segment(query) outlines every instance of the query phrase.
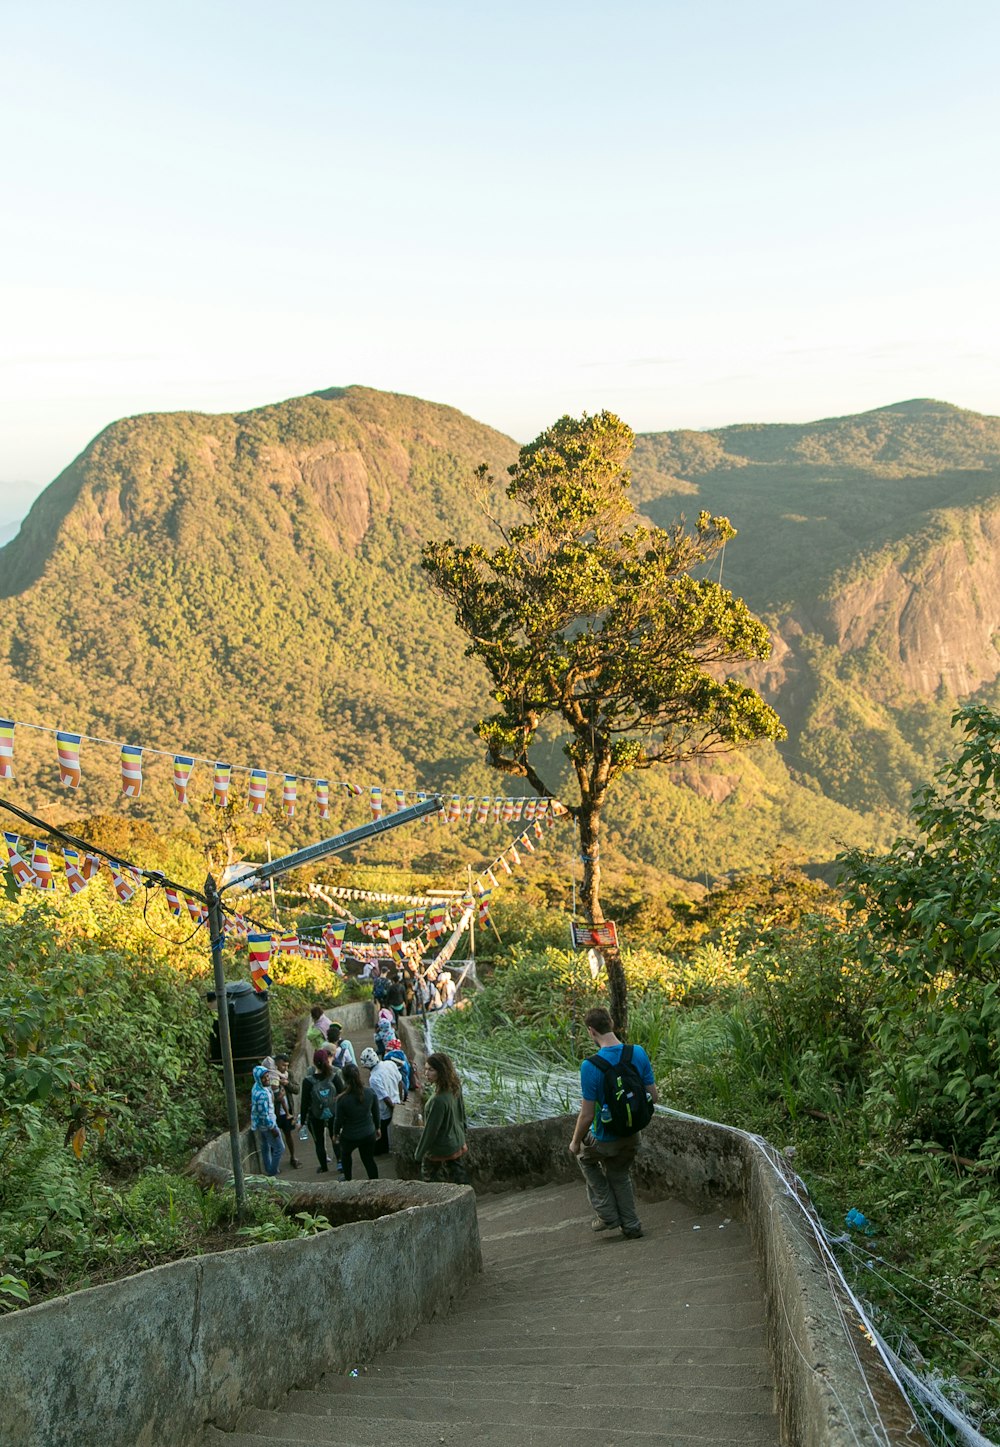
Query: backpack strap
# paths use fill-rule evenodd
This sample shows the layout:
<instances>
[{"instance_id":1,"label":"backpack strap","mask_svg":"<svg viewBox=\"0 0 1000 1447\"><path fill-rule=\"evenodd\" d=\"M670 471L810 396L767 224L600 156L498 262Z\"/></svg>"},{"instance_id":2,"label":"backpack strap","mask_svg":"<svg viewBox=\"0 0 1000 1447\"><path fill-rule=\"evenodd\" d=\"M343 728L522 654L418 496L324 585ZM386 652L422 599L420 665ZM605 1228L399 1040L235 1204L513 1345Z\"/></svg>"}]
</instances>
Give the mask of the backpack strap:
<instances>
[{"instance_id":1,"label":"backpack strap","mask_svg":"<svg viewBox=\"0 0 1000 1447\"><path fill-rule=\"evenodd\" d=\"M587 1061L598 1068L601 1073L605 1077L612 1072L630 1063L633 1047L629 1044L623 1044L621 1055L617 1064L612 1064L598 1054L587 1057Z\"/></svg>"}]
</instances>

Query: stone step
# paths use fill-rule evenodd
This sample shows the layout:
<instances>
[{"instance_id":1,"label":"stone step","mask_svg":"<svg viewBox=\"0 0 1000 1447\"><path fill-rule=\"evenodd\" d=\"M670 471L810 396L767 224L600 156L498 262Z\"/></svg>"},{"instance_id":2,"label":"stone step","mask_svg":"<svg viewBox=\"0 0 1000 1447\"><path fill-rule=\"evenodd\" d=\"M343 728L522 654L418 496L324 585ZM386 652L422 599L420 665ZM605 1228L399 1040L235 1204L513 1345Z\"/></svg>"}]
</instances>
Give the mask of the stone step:
<instances>
[{"instance_id":1,"label":"stone step","mask_svg":"<svg viewBox=\"0 0 1000 1447\"><path fill-rule=\"evenodd\" d=\"M493 1303L479 1305L475 1308L450 1315L438 1330L446 1325L452 1336L473 1330L493 1335L504 1330L528 1329L545 1335L553 1331L568 1331L585 1336L604 1337L624 1329L655 1331L663 1329L686 1329L690 1324L711 1325L716 1323L737 1327L762 1324L765 1319L763 1304L752 1301L733 1302L732 1292L717 1292L715 1300L707 1300L692 1290L686 1300L639 1305L631 1298L618 1308L592 1315L593 1305L578 1297L539 1303L533 1313L522 1300L518 1305L493 1308ZM581 1315L589 1323L589 1329L581 1332Z\"/></svg>"},{"instance_id":2,"label":"stone step","mask_svg":"<svg viewBox=\"0 0 1000 1447\"><path fill-rule=\"evenodd\" d=\"M308 1443L323 1447L373 1447L374 1443L405 1443L407 1447L439 1447L442 1442L454 1447L512 1447L511 1426L516 1425L516 1447L580 1447L581 1439L593 1430L589 1418L577 1428L554 1423L515 1424L505 1417L486 1422L467 1419L455 1421L418 1421L402 1417L368 1417L358 1421L341 1418L320 1419L311 1415L253 1412L237 1432L207 1438L214 1447L261 1447L268 1443ZM665 1417L650 1428L638 1428L616 1423L611 1434L616 1447L719 1447L775 1447L776 1435L772 1417L734 1417L731 1427L712 1418L679 1413L669 1421Z\"/></svg>"},{"instance_id":3,"label":"stone step","mask_svg":"<svg viewBox=\"0 0 1000 1447\"><path fill-rule=\"evenodd\" d=\"M383 1384L372 1384L371 1389L346 1396L319 1391L290 1393L278 1414L283 1420L290 1414L354 1420L388 1415L415 1421L505 1421L509 1424L540 1425L545 1421L564 1422L567 1408L585 1412L588 1428L613 1430L618 1424L635 1430L651 1430L679 1416L695 1418L708 1415L724 1423L736 1417L770 1414L773 1405L771 1389L728 1391L709 1385L689 1388L683 1395L663 1392L649 1393L641 1406L632 1401L627 1406L599 1391L581 1392L577 1385L523 1387L516 1398L501 1391L487 1378L454 1395L406 1393ZM241 1420L247 1430L255 1430L252 1411Z\"/></svg>"},{"instance_id":4,"label":"stone step","mask_svg":"<svg viewBox=\"0 0 1000 1447\"><path fill-rule=\"evenodd\" d=\"M534 1345L527 1339L523 1344L492 1348L473 1346L435 1349L414 1347L408 1344L393 1353L392 1362L400 1366L417 1367L439 1361L447 1367L463 1365L512 1368L532 1364L553 1364L560 1367L570 1360L586 1363L589 1359L582 1353L578 1356L562 1347L551 1345ZM629 1360L647 1365L652 1370L660 1366L693 1361L711 1364L712 1359L754 1365L768 1363L766 1348L759 1342L759 1331L748 1330L738 1342L719 1343L716 1330L690 1334L683 1342L647 1343L629 1349ZM583 1365L581 1374L588 1369Z\"/></svg>"},{"instance_id":5,"label":"stone step","mask_svg":"<svg viewBox=\"0 0 1000 1447\"><path fill-rule=\"evenodd\" d=\"M620 1389L634 1387L649 1390L652 1384L662 1396L672 1392L685 1393L704 1384L707 1373L700 1356L694 1361L689 1355L678 1361L657 1366L654 1385L647 1365L589 1366L582 1377L576 1359L562 1364L526 1364L510 1369L492 1367L487 1383L492 1394L505 1396L544 1387L566 1387L601 1398ZM418 1368L400 1364L395 1354L358 1369L358 1375L325 1375L315 1389L326 1394L348 1394L352 1392L396 1390L421 1395L457 1395L480 1388L483 1374L481 1366L426 1364ZM772 1387L772 1372L763 1353L759 1364L716 1359L710 1366L712 1383L728 1391L750 1391Z\"/></svg>"}]
</instances>

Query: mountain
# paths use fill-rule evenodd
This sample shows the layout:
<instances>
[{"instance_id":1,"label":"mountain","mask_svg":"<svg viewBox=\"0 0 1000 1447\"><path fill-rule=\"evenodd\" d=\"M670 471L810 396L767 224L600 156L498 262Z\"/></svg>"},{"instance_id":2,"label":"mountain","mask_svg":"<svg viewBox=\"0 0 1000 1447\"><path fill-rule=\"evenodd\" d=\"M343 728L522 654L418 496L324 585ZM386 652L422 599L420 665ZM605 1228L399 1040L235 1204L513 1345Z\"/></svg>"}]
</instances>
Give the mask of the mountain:
<instances>
[{"instance_id":1,"label":"mountain","mask_svg":"<svg viewBox=\"0 0 1000 1447\"><path fill-rule=\"evenodd\" d=\"M472 490L473 469L485 460L499 476L518 451L512 440L446 406L351 386L233 415L163 414L112 423L40 497L0 557L0 715L146 746L148 771L143 798L121 808L198 827L199 810L172 805L167 754L189 752L238 764L394 786L501 792L470 726L483 709L485 676L418 566L421 543L444 536L486 540L488 531ZM1000 421L933 402L911 402L852 417L792 427L750 425L639 437L633 468L636 502L658 524L706 508L729 515L740 532L723 559L724 578L775 630L775 653L755 678L789 723L789 743L628 783L611 810L608 864L624 872L645 867L691 879L758 862L777 846L810 861L828 860L839 844L883 838L944 745L954 698L996 691L1000 618ZM105 812L117 792L117 750L85 744L83 786L69 806L54 779L52 738L18 729L14 799L68 813ZM477 864L501 832L466 835ZM315 821L300 814L288 836L314 837ZM499 489L491 504L502 518L509 505Z\"/></svg>"}]
</instances>

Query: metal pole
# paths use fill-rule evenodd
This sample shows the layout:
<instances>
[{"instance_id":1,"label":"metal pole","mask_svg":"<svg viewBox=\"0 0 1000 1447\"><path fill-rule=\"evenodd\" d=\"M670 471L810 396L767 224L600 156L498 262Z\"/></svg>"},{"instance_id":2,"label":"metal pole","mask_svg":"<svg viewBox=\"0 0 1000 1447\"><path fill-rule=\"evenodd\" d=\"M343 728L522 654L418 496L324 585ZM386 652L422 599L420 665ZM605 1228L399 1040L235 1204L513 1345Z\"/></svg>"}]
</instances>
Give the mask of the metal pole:
<instances>
[{"instance_id":1,"label":"metal pole","mask_svg":"<svg viewBox=\"0 0 1000 1447\"><path fill-rule=\"evenodd\" d=\"M220 1050L225 1088L237 1214L242 1220L246 1205L246 1191L242 1165L234 1066L232 1055L226 987L222 957L224 942L223 919L217 884L210 873L206 879L204 892L208 905L211 948L217 1004Z\"/></svg>"}]
</instances>

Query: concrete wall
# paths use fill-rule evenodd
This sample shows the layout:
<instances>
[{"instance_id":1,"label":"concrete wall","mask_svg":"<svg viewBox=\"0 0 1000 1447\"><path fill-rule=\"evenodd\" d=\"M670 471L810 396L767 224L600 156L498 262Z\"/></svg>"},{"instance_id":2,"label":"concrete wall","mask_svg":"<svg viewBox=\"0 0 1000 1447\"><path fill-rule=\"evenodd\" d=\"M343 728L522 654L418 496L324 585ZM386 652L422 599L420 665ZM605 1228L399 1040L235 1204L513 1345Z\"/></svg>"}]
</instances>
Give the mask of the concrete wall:
<instances>
[{"instance_id":1,"label":"concrete wall","mask_svg":"<svg viewBox=\"0 0 1000 1447\"><path fill-rule=\"evenodd\" d=\"M342 1372L383 1350L433 1314L446 1310L481 1268L474 1196L465 1188L386 1182L341 1184L337 1193L340 1217L369 1216L312 1238L260 1245L166 1265L127 1279L0 1317L0 1442L5 1447L189 1447L206 1422L231 1428L246 1405L276 1406L290 1387L312 1385L325 1372Z\"/></svg>"}]
</instances>

